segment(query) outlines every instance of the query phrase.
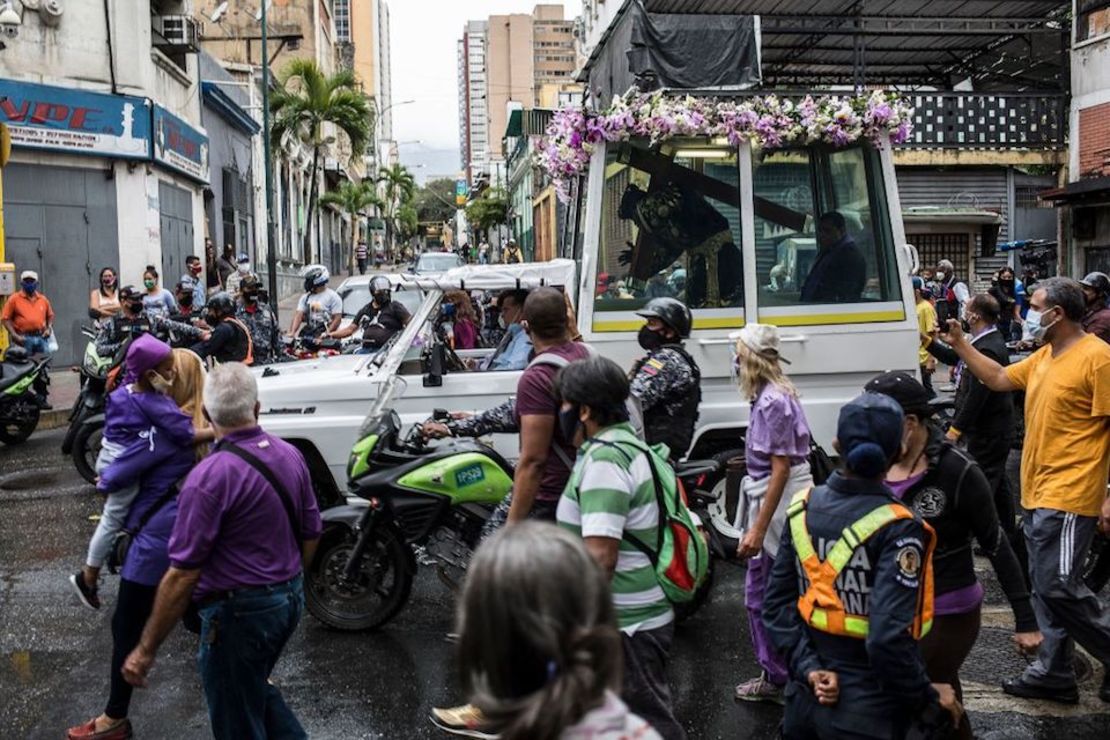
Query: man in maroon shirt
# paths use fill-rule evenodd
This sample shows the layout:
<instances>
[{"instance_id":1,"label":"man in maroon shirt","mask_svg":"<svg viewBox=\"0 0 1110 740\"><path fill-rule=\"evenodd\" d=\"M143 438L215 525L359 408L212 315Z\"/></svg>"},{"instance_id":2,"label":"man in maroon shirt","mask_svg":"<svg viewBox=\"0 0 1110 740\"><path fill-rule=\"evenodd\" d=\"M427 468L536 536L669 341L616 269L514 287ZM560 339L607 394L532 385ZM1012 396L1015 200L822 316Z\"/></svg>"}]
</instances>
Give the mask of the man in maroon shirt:
<instances>
[{"instance_id":1,"label":"man in maroon shirt","mask_svg":"<svg viewBox=\"0 0 1110 740\"><path fill-rule=\"evenodd\" d=\"M179 494L177 516L169 543L170 567L159 586L153 611L139 642L122 667L125 679L137 686L144 685L159 646L185 612L190 599L197 603L202 624L198 666L207 700L213 735L220 740L254 737L306 738L305 732L269 678L285 644L294 631L304 608L302 569L311 561L322 527L307 466L297 448L262 431L257 422L259 410L256 379L242 363L224 363L209 373L204 390L204 411L215 429L217 448L188 474Z\"/></svg>"},{"instance_id":2,"label":"man in maroon shirt","mask_svg":"<svg viewBox=\"0 0 1110 740\"><path fill-rule=\"evenodd\" d=\"M1110 344L1110 310L1107 306L1107 299L1110 294L1110 278L1102 272L1091 272L1080 281L1086 303L1086 311L1082 321L1084 331L1094 334L1104 341Z\"/></svg>"},{"instance_id":3,"label":"man in maroon shirt","mask_svg":"<svg viewBox=\"0 0 1110 740\"><path fill-rule=\"evenodd\" d=\"M590 356L589 346L571 340L564 295L554 288L544 287L532 291L524 303L525 328L532 340L535 358L524 371L517 385L516 410L520 432L520 456L516 469L508 518L510 523L522 520L527 517L554 520L557 503L569 477L576 450L559 432L557 421L560 406L554 391L554 377L562 365Z\"/></svg>"}]
</instances>

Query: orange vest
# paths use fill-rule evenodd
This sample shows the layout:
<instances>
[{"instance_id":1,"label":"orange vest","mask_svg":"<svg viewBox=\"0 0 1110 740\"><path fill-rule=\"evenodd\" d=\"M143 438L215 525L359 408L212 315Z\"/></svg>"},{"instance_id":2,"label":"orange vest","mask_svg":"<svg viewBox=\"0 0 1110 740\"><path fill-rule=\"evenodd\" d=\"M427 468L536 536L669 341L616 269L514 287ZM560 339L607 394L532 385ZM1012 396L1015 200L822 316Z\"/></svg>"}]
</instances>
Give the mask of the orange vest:
<instances>
[{"instance_id":1,"label":"orange vest","mask_svg":"<svg viewBox=\"0 0 1110 740\"><path fill-rule=\"evenodd\" d=\"M792 540L799 560L805 572L808 587L798 600L798 610L807 625L826 633L863 639L867 638L869 626L868 616L848 613L836 589L835 581L850 561L855 550L886 525L898 520L913 519L913 513L902 504L894 503L879 506L843 530L841 537L827 550L825 561L819 560L806 525L806 509L811 488L797 492L788 508ZM923 523L926 533L926 550L923 563L906 563L903 570L920 572L921 584L916 612L911 630L914 639L920 639L932 628L934 589L932 559L936 540L934 531L927 523ZM907 552L906 558L916 558L916 553Z\"/></svg>"}]
</instances>

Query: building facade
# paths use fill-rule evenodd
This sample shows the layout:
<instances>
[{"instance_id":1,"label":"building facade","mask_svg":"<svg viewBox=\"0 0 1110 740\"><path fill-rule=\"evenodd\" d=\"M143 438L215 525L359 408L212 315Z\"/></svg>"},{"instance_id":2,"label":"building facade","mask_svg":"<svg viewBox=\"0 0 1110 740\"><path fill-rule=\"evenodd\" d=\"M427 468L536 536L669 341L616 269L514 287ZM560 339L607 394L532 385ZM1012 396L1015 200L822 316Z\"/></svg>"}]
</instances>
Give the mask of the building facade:
<instances>
[{"instance_id":1,"label":"building facade","mask_svg":"<svg viewBox=\"0 0 1110 740\"><path fill-rule=\"evenodd\" d=\"M56 25L43 24L39 13L24 8L17 36L7 38L0 56L0 120L8 125L13 139L13 159L4 172L5 260L39 273L43 291L54 303L59 350L55 365L79 362L85 343L79 327L86 322L90 291L95 287L102 266L117 268L121 284L140 284L147 265L159 271L162 283L171 287L183 271L185 257L202 253L206 223L203 194L210 181L210 141L201 122L201 87L196 50L195 26L187 22L191 4L180 0L147 0L104 7L93 3L68 4Z\"/></svg>"},{"instance_id":2,"label":"building facade","mask_svg":"<svg viewBox=\"0 0 1110 740\"><path fill-rule=\"evenodd\" d=\"M478 176L489 174L489 123L486 76L486 42L488 26L487 21L468 21L458 45L457 59L459 96L459 126L460 166L468 183L473 183Z\"/></svg>"}]
</instances>

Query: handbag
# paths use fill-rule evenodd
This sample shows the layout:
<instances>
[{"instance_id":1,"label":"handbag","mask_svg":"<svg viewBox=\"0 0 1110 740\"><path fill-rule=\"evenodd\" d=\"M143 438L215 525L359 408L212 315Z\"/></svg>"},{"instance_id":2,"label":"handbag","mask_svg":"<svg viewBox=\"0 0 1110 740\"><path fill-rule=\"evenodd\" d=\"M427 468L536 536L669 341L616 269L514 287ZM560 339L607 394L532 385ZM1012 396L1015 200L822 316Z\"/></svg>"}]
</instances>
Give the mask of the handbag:
<instances>
[{"instance_id":1,"label":"handbag","mask_svg":"<svg viewBox=\"0 0 1110 740\"><path fill-rule=\"evenodd\" d=\"M171 500L175 498L179 491L179 482L174 482L169 489L145 511L133 529L124 528L117 532L112 541L106 561L106 565L110 573L117 574L123 567L129 550L134 540L153 516Z\"/></svg>"},{"instance_id":2,"label":"handbag","mask_svg":"<svg viewBox=\"0 0 1110 740\"><path fill-rule=\"evenodd\" d=\"M810 469L813 479L815 485L823 485L837 468L830 457L820 445L810 439L810 452L808 458Z\"/></svg>"}]
</instances>

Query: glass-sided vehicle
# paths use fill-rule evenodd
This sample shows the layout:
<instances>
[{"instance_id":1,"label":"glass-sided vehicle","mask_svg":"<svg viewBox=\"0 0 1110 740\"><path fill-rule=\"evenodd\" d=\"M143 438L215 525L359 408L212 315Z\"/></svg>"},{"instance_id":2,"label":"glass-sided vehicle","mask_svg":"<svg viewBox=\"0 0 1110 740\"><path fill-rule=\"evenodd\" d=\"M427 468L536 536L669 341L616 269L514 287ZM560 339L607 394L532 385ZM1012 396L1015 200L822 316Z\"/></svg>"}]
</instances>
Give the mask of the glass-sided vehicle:
<instances>
[{"instance_id":1,"label":"glass-sided vehicle","mask_svg":"<svg viewBox=\"0 0 1110 740\"><path fill-rule=\"evenodd\" d=\"M464 266L465 262L459 255L448 252L426 252L418 256L412 271L419 276L429 276L441 274L453 269Z\"/></svg>"}]
</instances>

